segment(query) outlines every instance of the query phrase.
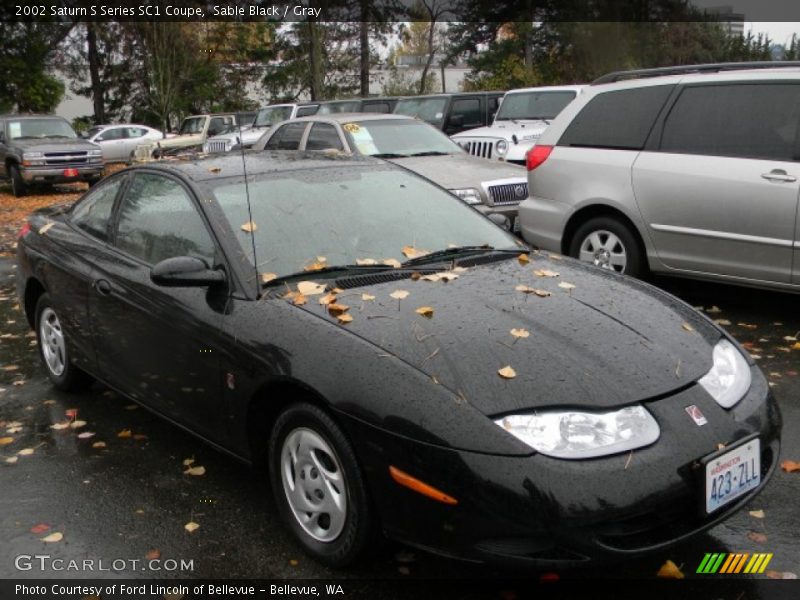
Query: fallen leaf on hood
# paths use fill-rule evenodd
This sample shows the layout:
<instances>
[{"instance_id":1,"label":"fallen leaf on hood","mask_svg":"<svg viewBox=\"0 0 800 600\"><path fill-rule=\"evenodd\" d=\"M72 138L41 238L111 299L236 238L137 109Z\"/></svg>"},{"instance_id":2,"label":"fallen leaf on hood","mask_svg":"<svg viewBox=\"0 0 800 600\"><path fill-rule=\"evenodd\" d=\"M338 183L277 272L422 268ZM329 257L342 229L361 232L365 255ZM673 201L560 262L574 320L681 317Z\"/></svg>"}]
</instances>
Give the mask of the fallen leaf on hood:
<instances>
[{"instance_id":1,"label":"fallen leaf on hood","mask_svg":"<svg viewBox=\"0 0 800 600\"><path fill-rule=\"evenodd\" d=\"M782 339L785 341L790 342L794 342L798 341L796 336L784 336Z\"/></svg>"},{"instance_id":2,"label":"fallen leaf on hood","mask_svg":"<svg viewBox=\"0 0 800 600\"><path fill-rule=\"evenodd\" d=\"M40 539L42 542L49 543L53 543L60 542L63 538L63 534L59 532L55 532L45 537Z\"/></svg>"},{"instance_id":3,"label":"fallen leaf on hood","mask_svg":"<svg viewBox=\"0 0 800 600\"><path fill-rule=\"evenodd\" d=\"M86 425L87 423L81 420L77 420L72 422L69 426L74 429L80 428Z\"/></svg>"},{"instance_id":4,"label":"fallen leaf on hood","mask_svg":"<svg viewBox=\"0 0 800 600\"><path fill-rule=\"evenodd\" d=\"M160 550L156 549L152 549L145 554L145 558L148 560L157 560L161 557L161 553Z\"/></svg>"},{"instance_id":5,"label":"fallen leaf on hood","mask_svg":"<svg viewBox=\"0 0 800 600\"><path fill-rule=\"evenodd\" d=\"M685 331L689 332L693 332L695 331L693 327L688 323L684 322L683 324L682 322L682 327Z\"/></svg>"},{"instance_id":6,"label":"fallen leaf on hood","mask_svg":"<svg viewBox=\"0 0 800 600\"><path fill-rule=\"evenodd\" d=\"M329 293L319 298L319 305L330 305L335 303L337 298L336 294Z\"/></svg>"},{"instance_id":7,"label":"fallen leaf on hood","mask_svg":"<svg viewBox=\"0 0 800 600\"><path fill-rule=\"evenodd\" d=\"M791 346L791 349L796 350L800 350L800 342L797 342Z\"/></svg>"},{"instance_id":8,"label":"fallen leaf on hood","mask_svg":"<svg viewBox=\"0 0 800 600\"><path fill-rule=\"evenodd\" d=\"M92 444L92 448L99 449L106 448L107 444L102 441L98 441Z\"/></svg>"},{"instance_id":9,"label":"fallen leaf on hood","mask_svg":"<svg viewBox=\"0 0 800 600\"><path fill-rule=\"evenodd\" d=\"M656 575L656 576L660 578L675 579L683 579L684 575L675 563L671 560L667 560L660 568Z\"/></svg>"},{"instance_id":10,"label":"fallen leaf on hood","mask_svg":"<svg viewBox=\"0 0 800 600\"><path fill-rule=\"evenodd\" d=\"M206 471L204 466L195 466L197 467L192 467L184 471L183 475L200 476L205 475Z\"/></svg>"},{"instance_id":11,"label":"fallen leaf on hood","mask_svg":"<svg viewBox=\"0 0 800 600\"><path fill-rule=\"evenodd\" d=\"M748 539L752 541L757 543L762 544L766 543L768 539L766 535L762 533L750 531L747 535Z\"/></svg>"},{"instance_id":12,"label":"fallen leaf on hood","mask_svg":"<svg viewBox=\"0 0 800 600\"><path fill-rule=\"evenodd\" d=\"M375 297L376 296L365 293L364 292L361 296L362 301L371 301L375 300Z\"/></svg>"},{"instance_id":13,"label":"fallen leaf on hood","mask_svg":"<svg viewBox=\"0 0 800 600\"><path fill-rule=\"evenodd\" d=\"M79 434L76 436L80 439L88 439L94 437L96 434L93 432L83 432Z\"/></svg>"},{"instance_id":14,"label":"fallen leaf on hood","mask_svg":"<svg viewBox=\"0 0 800 600\"><path fill-rule=\"evenodd\" d=\"M325 290L326 286L312 281L302 281L297 284L297 289L299 293L306 296L317 295L322 294Z\"/></svg>"},{"instance_id":15,"label":"fallen leaf on hood","mask_svg":"<svg viewBox=\"0 0 800 600\"><path fill-rule=\"evenodd\" d=\"M800 462L795 461L791 460L785 460L781 462L781 467L785 472L790 473L800 471Z\"/></svg>"},{"instance_id":16,"label":"fallen leaf on hood","mask_svg":"<svg viewBox=\"0 0 800 600\"><path fill-rule=\"evenodd\" d=\"M731 321L730 321L726 319L718 319L713 322L716 324L723 327L726 327L731 325Z\"/></svg>"},{"instance_id":17,"label":"fallen leaf on hood","mask_svg":"<svg viewBox=\"0 0 800 600\"><path fill-rule=\"evenodd\" d=\"M424 306L416 309L416 313L420 315L429 319L433 318L433 308L428 306Z\"/></svg>"},{"instance_id":18,"label":"fallen leaf on hood","mask_svg":"<svg viewBox=\"0 0 800 600\"><path fill-rule=\"evenodd\" d=\"M55 223L54 221L49 221L48 223L41 227L38 231L39 235L43 235L53 227Z\"/></svg>"},{"instance_id":19,"label":"fallen leaf on hood","mask_svg":"<svg viewBox=\"0 0 800 600\"><path fill-rule=\"evenodd\" d=\"M130 438L132 437L132 433L130 429L125 429L118 432L117 437L120 438Z\"/></svg>"},{"instance_id":20,"label":"fallen leaf on hood","mask_svg":"<svg viewBox=\"0 0 800 600\"><path fill-rule=\"evenodd\" d=\"M52 528L48 525L43 523L41 523L34 526L30 529L30 532L37 535L41 534L51 529Z\"/></svg>"},{"instance_id":21,"label":"fallen leaf on hood","mask_svg":"<svg viewBox=\"0 0 800 600\"><path fill-rule=\"evenodd\" d=\"M401 264L397 259L389 258L390 259L385 259L382 263L382 264L394 267L395 268L400 268Z\"/></svg>"},{"instance_id":22,"label":"fallen leaf on hood","mask_svg":"<svg viewBox=\"0 0 800 600\"><path fill-rule=\"evenodd\" d=\"M221 172L221 168L219 167L210 167L209 166L208 171L215 174Z\"/></svg>"},{"instance_id":23,"label":"fallen leaf on hood","mask_svg":"<svg viewBox=\"0 0 800 600\"><path fill-rule=\"evenodd\" d=\"M241 230L242 230L249 233L255 232L258 228L255 222L251 221L249 221L241 225Z\"/></svg>"},{"instance_id":24,"label":"fallen leaf on hood","mask_svg":"<svg viewBox=\"0 0 800 600\"><path fill-rule=\"evenodd\" d=\"M299 561L295 559L290 559L289 562L290 565L293 566L297 566L299 563Z\"/></svg>"},{"instance_id":25,"label":"fallen leaf on hood","mask_svg":"<svg viewBox=\"0 0 800 600\"><path fill-rule=\"evenodd\" d=\"M577 287L573 284L566 282L562 282L558 284L558 287L567 290L571 290Z\"/></svg>"},{"instance_id":26,"label":"fallen leaf on hood","mask_svg":"<svg viewBox=\"0 0 800 600\"><path fill-rule=\"evenodd\" d=\"M336 316L339 323L344 324L349 323L353 321L353 317L349 314L341 314Z\"/></svg>"},{"instance_id":27,"label":"fallen leaf on hood","mask_svg":"<svg viewBox=\"0 0 800 600\"><path fill-rule=\"evenodd\" d=\"M350 307L346 305L336 303L332 303L327 305L327 309L329 313L333 316L338 316L348 311Z\"/></svg>"},{"instance_id":28,"label":"fallen leaf on hood","mask_svg":"<svg viewBox=\"0 0 800 600\"><path fill-rule=\"evenodd\" d=\"M304 271L308 272L319 271L326 268L327 264L324 262L316 261L304 267Z\"/></svg>"},{"instance_id":29,"label":"fallen leaf on hood","mask_svg":"<svg viewBox=\"0 0 800 600\"><path fill-rule=\"evenodd\" d=\"M261 275L261 279L262 283L267 283L277 278L277 274L276 273L266 272L262 272Z\"/></svg>"},{"instance_id":30,"label":"fallen leaf on hood","mask_svg":"<svg viewBox=\"0 0 800 600\"><path fill-rule=\"evenodd\" d=\"M772 570L767 570L765 573L766 577L773 579L779 579L794 580L798 579L797 574L790 572L783 572Z\"/></svg>"},{"instance_id":31,"label":"fallen leaf on hood","mask_svg":"<svg viewBox=\"0 0 800 600\"><path fill-rule=\"evenodd\" d=\"M13 456L5 459L5 463L8 464L14 464L18 461L18 457L17 456Z\"/></svg>"},{"instance_id":32,"label":"fallen leaf on hood","mask_svg":"<svg viewBox=\"0 0 800 600\"><path fill-rule=\"evenodd\" d=\"M765 514L763 510L760 509L758 510L749 511L749 515L755 518L759 519L763 519L765 516Z\"/></svg>"},{"instance_id":33,"label":"fallen leaf on hood","mask_svg":"<svg viewBox=\"0 0 800 600\"><path fill-rule=\"evenodd\" d=\"M12 437L0 437L0 446L3 446L8 445L14 442L14 438Z\"/></svg>"},{"instance_id":34,"label":"fallen leaf on hood","mask_svg":"<svg viewBox=\"0 0 800 600\"><path fill-rule=\"evenodd\" d=\"M550 253L548 256L551 260L557 260L555 261L561 260L564 258L560 255Z\"/></svg>"},{"instance_id":35,"label":"fallen leaf on hood","mask_svg":"<svg viewBox=\"0 0 800 600\"><path fill-rule=\"evenodd\" d=\"M199 529L200 525L195 522L191 521L184 526L184 527L187 532L191 533Z\"/></svg>"},{"instance_id":36,"label":"fallen leaf on hood","mask_svg":"<svg viewBox=\"0 0 800 600\"><path fill-rule=\"evenodd\" d=\"M34 448L26 448L21 450L16 454L19 456L29 456L34 454L35 450Z\"/></svg>"},{"instance_id":37,"label":"fallen leaf on hood","mask_svg":"<svg viewBox=\"0 0 800 600\"><path fill-rule=\"evenodd\" d=\"M529 331L523 328L515 328L510 330L510 334L515 338L528 338L530 335Z\"/></svg>"},{"instance_id":38,"label":"fallen leaf on hood","mask_svg":"<svg viewBox=\"0 0 800 600\"><path fill-rule=\"evenodd\" d=\"M721 310L718 306L714 305L715 306L712 306L706 310L706 313L710 314L714 314L722 312L721 311Z\"/></svg>"},{"instance_id":39,"label":"fallen leaf on hood","mask_svg":"<svg viewBox=\"0 0 800 600\"><path fill-rule=\"evenodd\" d=\"M407 298L409 294L409 292L404 290L396 290L390 294L390 298L391 297L395 299L400 300Z\"/></svg>"},{"instance_id":40,"label":"fallen leaf on hood","mask_svg":"<svg viewBox=\"0 0 800 600\"><path fill-rule=\"evenodd\" d=\"M533 271L535 275L541 277L559 277L560 273L547 269L538 269Z\"/></svg>"},{"instance_id":41,"label":"fallen leaf on hood","mask_svg":"<svg viewBox=\"0 0 800 600\"><path fill-rule=\"evenodd\" d=\"M9 372L18 370L19 368L19 366L15 365L7 365L3 367L2 370L7 371Z\"/></svg>"},{"instance_id":42,"label":"fallen leaf on hood","mask_svg":"<svg viewBox=\"0 0 800 600\"><path fill-rule=\"evenodd\" d=\"M524 285L519 285L514 288L518 291L528 294L533 294L539 297L548 297L552 294L548 291L534 288Z\"/></svg>"},{"instance_id":43,"label":"fallen leaf on hood","mask_svg":"<svg viewBox=\"0 0 800 600\"><path fill-rule=\"evenodd\" d=\"M759 326L758 325L740 322L737 325L744 328L749 329L755 329Z\"/></svg>"},{"instance_id":44,"label":"fallen leaf on hood","mask_svg":"<svg viewBox=\"0 0 800 600\"><path fill-rule=\"evenodd\" d=\"M366 258L364 259L356 259L356 264L360 266L365 266L374 265L378 264L376 260L371 258Z\"/></svg>"},{"instance_id":45,"label":"fallen leaf on hood","mask_svg":"<svg viewBox=\"0 0 800 600\"><path fill-rule=\"evenodd\" d=\"M505 379L512 379L516 377L516 373L514 369L510 366L506 366L498 370L498 375Z\"/></svg>"},{"instance_id":46,"label":"fallen leaf on hood","mask_svg":"<svg viewBox=\"0 0 800 600\"><path fill-rule=\"evenodd\" d=\"M195 458L193 457L185 459L184 459L182 464L187 467L191 466L195 461Z\"/></svg>"},{"instance_id":47,"label":"fallen leaf on hood","mask_svg":"<svg viewBox=\"0 0 800 600\"><path fill-rule=\"evenodd\" d=\"M51 429L58 430L62 430L70 427L70 422L63 422L59 423L56 423L50 426Z\"/></svg>"},{"instance_id":48,"label":"fallen leaf on hood","mask_svg":"<svg viewBox=\"0 0 800 600\"><path fill-rule=\"evenodd\" d=\"M401 251L403 255L409 258L415 258L419 257L424 256L430 253L429 251L416 248L413 246L404 246Z\"/></svg>"},{"instance_id":49,"label":"fallen leaf on hood","mask_svg":"<svg viewBox=\"0 0 800 600\"><path fill-rule=\"evenodd\" d=\"M521 265L529 264L530 260L528 254L523 253L518 256L518 260Z\"/></svg>"},{"instance_id":50,"label":"fallen leaf on hood","mask_svg":"<svg viewBox=\"0 0 800 600\"><path fill-rule=\"evenodd\" d=\"M23 386L26 382L25 380L17 380L12 382L12 385L15 386L20 387L18 386Z\"/></svg>"},{"instance_id":51,"label":"fallen leaf on hood","mask_svg":"<svg viewBox=\"0 0 800 600\"><path fill-rule=\"evenodd\" d=\"M145 434L133 434L133 436L132 436L134 440L140 441L148 439L148 436Z\"/></svg>"}]
</instances>

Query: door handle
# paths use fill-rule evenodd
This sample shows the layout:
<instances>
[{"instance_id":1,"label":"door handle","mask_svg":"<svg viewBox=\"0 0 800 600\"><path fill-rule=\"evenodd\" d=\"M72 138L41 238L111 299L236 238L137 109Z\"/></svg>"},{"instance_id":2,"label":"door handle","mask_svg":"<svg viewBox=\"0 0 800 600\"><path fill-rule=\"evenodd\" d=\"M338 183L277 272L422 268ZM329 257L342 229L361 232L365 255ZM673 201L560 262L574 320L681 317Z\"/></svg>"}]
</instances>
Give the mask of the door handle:
<instances>
[{"instance_id":1,"label":"door handle","mask_svg":"<svg viewBox=\"0 0 800 600\"><path fill-rule=\"evenodd\" d=\"M767 173L762 174L761 177L765 179L770 181L783 182L794 182L798 179L794 176L788 175L786 171L782 169L775 169Z\"/></svg>"},{"instance_id":2,"label":"door handle","mask_svg":"<svg viewBox=\"0 0 800 600\"><path fill-rule=\"evenodd\" d=\"M93 281L93 285L94 289L100 294L106 296L110 294L112 290L111 285L108 281L103 279Z\"/></svg>"}]
</instances>

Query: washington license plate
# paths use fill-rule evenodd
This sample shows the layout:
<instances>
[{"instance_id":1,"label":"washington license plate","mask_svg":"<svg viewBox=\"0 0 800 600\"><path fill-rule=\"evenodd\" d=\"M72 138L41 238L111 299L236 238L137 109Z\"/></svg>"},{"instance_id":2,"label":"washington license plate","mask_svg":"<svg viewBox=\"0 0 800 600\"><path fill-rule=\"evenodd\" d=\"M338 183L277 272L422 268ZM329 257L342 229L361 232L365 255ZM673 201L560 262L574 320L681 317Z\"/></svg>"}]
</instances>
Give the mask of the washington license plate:
<instances>
[{"instance_id":1,"label":"washington license plate","mask_svg":"<svg viewBox=\"0 0 800 600\"><path fill-rule=\"evenodd\" d=\"M758 438L754 438L708 461L705 466L705 505L706 513L711 513L760 485L761 466L760 461L760 442Z\"/></svg>"}]
</instances>

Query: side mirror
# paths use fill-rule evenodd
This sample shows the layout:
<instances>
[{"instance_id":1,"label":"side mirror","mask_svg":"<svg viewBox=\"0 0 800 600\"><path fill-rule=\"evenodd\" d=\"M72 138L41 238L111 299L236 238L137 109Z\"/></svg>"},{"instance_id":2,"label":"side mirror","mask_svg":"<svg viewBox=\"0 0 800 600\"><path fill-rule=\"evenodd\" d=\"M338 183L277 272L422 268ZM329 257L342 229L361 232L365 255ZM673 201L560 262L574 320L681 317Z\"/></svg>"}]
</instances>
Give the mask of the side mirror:
<instances>
[{"instance_id":1,"label":"side mirror","mask_svg":"<svg viewBox=\"0 0 800 600\"><path fill-rule=\"evenodd\" d=\"M207 287L224 282L226 278L223 271L209 269L205 261L197 257L179 256L166 259L153 266L151 270L151 280L157 285L167 287Z\"/></svg>"},{"instance_id":2,"label":"side mirror","mask_svg":"<svg viewBox=\"0 0 800 600\"><path fill-rule=\"evenodd\" d=\"M492 213L487 215L488 219L496 225L500 227L506 231L510 231L511 227L511 223L509 219L505 215L498 213Z\"/></svg>"}]
</instances>

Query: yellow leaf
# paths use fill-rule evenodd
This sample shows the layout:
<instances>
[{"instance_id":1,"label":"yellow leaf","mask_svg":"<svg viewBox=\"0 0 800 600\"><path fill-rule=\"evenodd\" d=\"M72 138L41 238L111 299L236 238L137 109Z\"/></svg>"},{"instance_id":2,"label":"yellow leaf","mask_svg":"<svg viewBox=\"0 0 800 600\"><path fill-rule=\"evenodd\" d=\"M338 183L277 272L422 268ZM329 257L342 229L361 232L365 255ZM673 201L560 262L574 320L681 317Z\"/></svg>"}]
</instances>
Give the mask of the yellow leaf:
<instances>
[{"instance_id":1,"label":"yellow leaf","mask_svg":"<svg viewBox=\"0 0 800 600\"><path fill-rule=\"evenodd\" d=\"M529 264L530 260L528 254L524 253L523 253L518 256L518 260L521 265Z\"/></svg>"},{"instance_id":2,"label":"yellow leaf","mask_svg":"<svg viewBox=\"0 0 800 600\"><path fill-rule=\"evenodd\" d=\"M510 366L506 366L498 370L498 374L505 379L512 379L516 377L516 373L514 369Z\"/></svg>"},{"instance_id":3,"label":"yellow leaf","mask_svg":"<svg viewBox=\"0 0 800 600\"><path fill-rule=\"evenodd\" d=\"M16 454L19 456L29 456L34 454L35 450L34 448L26 448L21 450Z\"/></svg>"},{"instance_id":4,"label":"yellow leaf","mask_svg":"<svg viewBox=\"0 0 800 600\"><path fill-rule=\"evenodd\" d=\"M86 425L86 422L81 420L77 420L72 422L69 426L70 426L70 428L76 429L82 427Z\"/></svg>"},{"instance_id":5,"label":"yellow leaf","mask_svg":"<svg viewBox=\"0 0 800 600\"><path fill-rule=\"evenodd\" d=\"M322 294L325 290L326 286L312 281L302 281L297 284L297 289L300 294L307 296L317 295Z\"/></svg>"},{"instance_id":6,"label":"yellow leaf","mask_svg":"<svg viewBox=\"0 0 800 600\"><path fill-rule=\"evenodd\" d=\"M304 267L304 271L309 272L318 271L323 269L327 266L324 262L316 261Z\"/></svg>"},{"instance_id":7,"label":"yellow leaf","mask_svg":"<svg viewBox=\"0 0 800 600\"><path fill-rule=\"evenodd\" d=\"M559 273L557 272L546 269L536 269L538 270L534 270L534 274L540 277L559 277Z\"/></svg>"},{"instance_id":8,"label":"yellow leaf","mask_svg":"<svg viewBox=\"0 0 800 600\"><path fill-rule=\"evenodd\" d=\"M299 563L299 561L295 559L290 559L289 562L291 566L297 566Z\"/></svg>"},{"instance_id":9,"label":"yellow leaf","mask_svg":"<svg viewBox=\"0 0 800 600\"><path fill-rule=\"evenodd\" d=\"M251 233L256 231L257 227L256 223L252 221L249 221L241 225L241 229L246 232Z\"/></svg>"},{"instance_id":10,"label":"yellow leaf","mask_svg":"<svg viewBox=\"0 0 800 600\"><path fill-rule=\"evenodd\" d=\"M365 266L374 265L378 264L376 260L371 258L366 258L364 259L356 259L356 264L360 266Z\"/></svg>"},{"instance_id":11,"label":"yellow leaf","mask_svg":"<svg viewBox=\"0 0 800 600\"><path fill-rule=\"evenodd\" d=\"M790 473L800 471L800 462L795 461L791 460L785 460L781 462L781 467L785 472Z\"/></svg>"},{"instance_id":12,"label":"yellow leaf","mask_svg":"<svg viewBox=\"0 0 800 600\"><path fill-rule=\"evenodd\" d=\"M102 441L98 441L92 444L92 448L99 449L106 448L107 444Z\"/></svg>"},{"instance_id":13,"label":"yellow leaf","mask_svg":"<svg viewBox=\"0 0 800 600\"><path fill-rule=\"evenodd\" d=\"M306 297L302 294L301 293L297 293L294 297L293 302L294 305L298 306L305 305L307 301Z\"/></svg>"},{"instance_id":14,"label":"yellow leaf","mask_svg":"<svg viewBox=\"0 0 800 600\"><path fill-rule=\"evenodd\" d=\"M755 518L759 519L763 519L765 516L765 514L763 510L760 509L758 510L749 511L749 515Z\"/></svg>"},{"instance_id":15,"label":"yellow leaf","mask_svg":"<svg viewBox=\"0 0 800 600\"><path fill-rule=\"evenodd\" d=\"M390 298L391 297L398 300L398 301L406 298L409 294L409 292L404 290L397 290L390 294Z\"/></svg>"},{"instance_id":16,"label":"yellow leaf","mask_svg":"<svg viewBox=\"0 0 800 600\"><path fill-rule=\"evenodd\" d=\"M339 314L341 315L337 315L337 320L338 318L339 323L344 324L349 323L353 321L353 317L349 314Z\"/></svg>"},{"instance_id":17,"label":"yellow leaf","mask_svg":"<svg viewBox=\"0 0 800 600\"><path fill-rule=\"evenodd\" d=\"M5 459L5 463L8 464L14 464L18 461L18 457L17 456L13 456Z\"/></svg>"},{"instance_id":18,"label":"yellow leaf","mask_svg":"<svg viewBox=\"0 0 800 600\"><path fill-rule=\"evenodd\" d=\"M192 521L189 521L184 527L187 532L191 533L199 529L200 525Z\"/></svg>"},{"instance_id":19,"label":"yellow leaf","mask_svg":"<svg viewBox=\"0 0 800 600\"><path fill-rule=\"evenodd\" d=\"M0 437L0 446L2 446L10 444L14 442L14 438L12 437Z\"/></svg>"},{"instance_id":20,"label":"yellow leaf","mask_svg":"<svg viewBox=\"0 0 800 600\"><path fill-rule=\"evenodd\" d=\"M419 307L415 312L420 315L429 319L431 319L433 315L433 308L428 306L422 306L424 307Z\"/></svg>"},{"instance_id":21,"label":"yellow leaf","mask_svg":"<svg viewBox=\"0 0 800 600\"><path fill-rule=\"evenodd\" d=\"M192 467L184 471L184 475L199 476L205 475L206 471L204 466L195 466L197 467Z\"/></svg>"},{"instance_id":22,"label":"yellow leaf","mask_svg":"<svg viewBox=\"0 0 800 600\"><path fill-rule=\"evenodd\" d=\"M41 541L47 543L53 543L60 542L63 538L63 534L59 532L55 532L43 538L40 538Z\"/></svg>"},{"instance_id":23,"label":"yellow leaf","mask_svg":"<svg viewBox=\"0 0 800 600\"><path fill-rule=\"evenodd\" d=\"M529 331L523 328L516 328L510 330L511 335L516 338L528 338L530 335Z\"/></svg>"},{"instance_id":24,"label":"yellow leaf","mask_svg":"<svg viewBox=\"0 0 800 600\"><path fill-rule=\"evenodd\" d=\"M522 284L515 286L515 290L518 291L525 293L533 293L535 289Z\"/></svg>"},{"instance_id":25,"label":"yellow leaf","mask_svg":"<svg viewBox=\"0 0 800 600\"><path fill-rule=\"evenodd\" d=\"M131 430L127 429L125 429L120 431L117 435L117 437L122 438L131 438L132 434Z\"/></svg>"},{"instance_id":26,"label":"yellow leaf","mask_svg":"<svg viewBox=\"0 0 800 600\"><path fill-rule=\"evenodd\" d=\"M215 174L221 172L221 168L219 167L210 167L209 169L208 167L208 171Z\"/></svg>"},{"instance_id":27,"label":"yellow leaf","mask_svg":"<svg viewBox=\"0 0 800 600\"><path fill-rule=\"evenodd\" d=\"M558 284L558 287L563 289L570 290L574 289L576 286L573 284L566 282L562 282Z\"/></svg>"},{"instance_id":28,"label":"yellow leaf","mask_svg":"<svg viewBox=\"0 0 800 600\"><path fill-rule=\"evenodd\" d=\"M361 296L362 301L372 301L376 298L374 297L376 296L365 293L364 292Z\"/></svg>"},{"instance_id":29,"label":"yellow leaf","mask_svg":"<svg viewBox=\"0 0 800 600\"><path fill-rule=\"evenodd\" d=\"M660 568L657 573L657 577L661 578L674 579L683 579L684 575L675 563L671 560L667 560Z\"/></svg>"},{"instance_id":30,"label":"yellow leaf","mask_svg":"<svg viewBox=\"0 0 800 600\"><path fill-rule=\"evenodd\" d=\"M394 267L395 268L400 268L401 264L397 259L389 258L390 259L385 259L382 264Z\"/></svg>"},{"instance_id":31,"label":"yellow leaf","mask_svg":"<svg viewBox=\"0 0 800 600\"><path fill-rule=\"evenodd\" d=\"M319 300L319 304L324 305L330 305L335 303L337 298L335 294L331 293L328 293L320 298Z\"/></svg>"},{"instance_id":32,"label":"yellow leaf","mask_svg":"<svg viewBox=\"0 0 800 600\"><path fill-rule=\"evenodd\" d=\"M682 328L687 331L690 332L691 332L695 331L693 327L689 324L685 322L683 323L682 324Z\"/></svg>"},{"instance_id":33,"label":"yellow leaf","mask_svg":"<svg viewBox=\"0 0 800 600\"><path fill-rule=\"evenodd\" d=\"M346 305L334 303L330 303L327 307L329 313L333 316L338 316L348 311L350 307Z\"/></svg>"},{"instance_id":34,"label":"yellow leaf","mask_svg":"<svg viewBox=\"0 0 800 600\"><path fill-rule=\"evenodd\" d=\"M41 235L43 235L52 228L55 223L54 221L50 221L39 229L38 232Z\"/></svg>"},{"instance_id":35,"label":"yellow leaf","mask_svg":"<svg viewBox=\"0 0 800 600\"><path fill-rule=\"evenodd\" d=\"M183 460L183 466L190 467L195 461L194 457L192 457Z\"/></svg>"},{"instance_id":36,"label":"yellow leaf","mask_svg":"<svg viewBox=\"0 0 800 600\"><path fill-rule=\"evenodd\" d=\"M800 342L797 342L790 347L795 350L800 350Z\"/></svg>"},{"instance_id":37,"label":"yellow leaf","mask_svg":"<svg viewBox=\"0 0 800 600\"><path fill-rule=\"evenodd\" d=\"M262 272L261 275L261 279L262 283L267 283L277 278L277 274L276 273L266 272Z\"/></svg>"},{"instance_id":38,"label":"yellow leaf","mask_svg":"<svg viewBox=\"0 0 800 600\"><path fill-rule=\"evenodd\" d=\"M402 248L402 254L408 258L415 258L429 254L429 251L416 248L413 246L407 245Z\"/></svg>"}]
</instances>

